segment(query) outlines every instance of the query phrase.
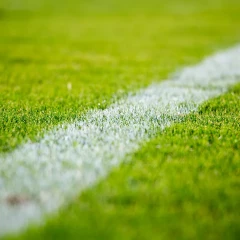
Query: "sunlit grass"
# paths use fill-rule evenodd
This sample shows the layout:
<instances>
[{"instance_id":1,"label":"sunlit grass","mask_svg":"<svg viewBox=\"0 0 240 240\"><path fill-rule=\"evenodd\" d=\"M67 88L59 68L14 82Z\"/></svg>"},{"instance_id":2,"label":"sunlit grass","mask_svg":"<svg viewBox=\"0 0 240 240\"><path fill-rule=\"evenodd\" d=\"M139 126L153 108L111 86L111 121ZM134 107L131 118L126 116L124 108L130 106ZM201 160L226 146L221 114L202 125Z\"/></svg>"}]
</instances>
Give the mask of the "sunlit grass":
<instances>
[{"instance_id":1,"label":"sunlit grass","mask_svg":"<svg viewBox=\"0 0 240 240\"><path fill-rule=\"evenodd\" d=\"M240 38L240 5L238 1L217 0L205 1L106 1L71 1L66 5L65 1L34 1L29 6L29 1L18 1L3 0L0 5L0 152L10 151L28 139L34 139L57 124L77 119L89 109L106 107L118 98L147 85L154 81L165 80L169 74L184 66L196 63L209 54L237 43ZM20 238L46 239L50 238L143 239L236 239L239 234L239 193L239 106L239 86L229 93L202 106L199 113L188 116L185 123L177 124L160 134L158 138L149 143L133 156L131 163L124 164L113 172L106 181L87 191L66 209L61 210L59 215L50 219L44 227L26 232Z\"/></svg>"}]
</instances>

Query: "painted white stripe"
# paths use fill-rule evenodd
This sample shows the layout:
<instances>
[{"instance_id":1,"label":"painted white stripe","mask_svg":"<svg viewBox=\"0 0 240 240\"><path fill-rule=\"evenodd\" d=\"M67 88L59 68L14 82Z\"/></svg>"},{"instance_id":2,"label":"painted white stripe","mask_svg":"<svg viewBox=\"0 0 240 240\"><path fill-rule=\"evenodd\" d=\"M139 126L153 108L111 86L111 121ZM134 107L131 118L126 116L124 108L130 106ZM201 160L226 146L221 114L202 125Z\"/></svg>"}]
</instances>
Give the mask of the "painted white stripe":
<instances>
[{"instance_id":1,"label":"painted white stripe","mask_svg":"<svg viewBox=\"0 0 240 240\"><path fill-rule=\"evenodd\" d=\"M11 153L0 155L0 235L21 230L31 222L41 221L46 213L52 212L67 202L77 194L93 184L108 173L113 167L118 165L130 153L138 149L141 143L148 140L164 128L177 121L181 121L184 115L196 110L199 105L205 101L221 94L226 91L228 87L240 80L240 45L229 50L217 54L205 60L198 65L187 68L175 75L169 80L160 83L156 83L140 91L135 95L130 95L104 110L93 110L87 113L81 121L60 126L48 133L38 142L29 142L19 147Z\"/></svg>"}]
</instances>

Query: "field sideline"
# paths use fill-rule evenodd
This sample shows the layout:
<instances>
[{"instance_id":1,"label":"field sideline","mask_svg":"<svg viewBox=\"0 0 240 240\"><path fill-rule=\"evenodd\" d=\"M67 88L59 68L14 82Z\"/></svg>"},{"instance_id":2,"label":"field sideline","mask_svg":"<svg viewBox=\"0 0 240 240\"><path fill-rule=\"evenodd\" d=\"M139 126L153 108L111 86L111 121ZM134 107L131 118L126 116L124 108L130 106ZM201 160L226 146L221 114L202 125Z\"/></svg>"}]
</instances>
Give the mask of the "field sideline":
<instances>
[{"instance_id":1,"label":"field sideline","mask_svg":"<svg viewBox=\"0 0 240 240\"><path fill-rule=\"evenodd\" d=\"M121 2L112 3L108 0L88 2L71 0L67 6L61 0L56 7L55 1L37 1L33 4L23 1L4 0L0 5L0 188L0 233L3 239L82 239L237 239L240 233L239 200L240 134L240 84L239 47L240 31L240 4L236 1L201 1L197 2L172 0L168 3L152 0L147 3L143 1ZM41 218L43 225L33 224ZM45 217L46 212L53 213Z\"/></svg>"}]
</instances>

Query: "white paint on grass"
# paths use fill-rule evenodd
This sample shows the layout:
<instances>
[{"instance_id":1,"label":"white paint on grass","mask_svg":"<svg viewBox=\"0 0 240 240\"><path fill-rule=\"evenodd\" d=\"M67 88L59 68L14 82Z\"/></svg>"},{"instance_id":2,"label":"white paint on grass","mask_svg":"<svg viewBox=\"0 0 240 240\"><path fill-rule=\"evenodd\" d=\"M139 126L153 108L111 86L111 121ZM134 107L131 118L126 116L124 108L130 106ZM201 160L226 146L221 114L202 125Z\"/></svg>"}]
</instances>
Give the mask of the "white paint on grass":
<instances>
[{"instance_id":1,"label":"white paint on grass","mask_svg":"<svg viewBox=\"0 0 240 240\"><path fill-rule=\"evenodd\" d=\"M0 235L18 231L28 226L30 222L40 222L46 214L54 211L85 189L106 175L113 167L117 166L128 154L137 150L142 142L147 141L164 128L177 121L181 121L184 115L196 110L199 105L205 101L221 94L240 79L240 46L217 54L206 59L198 65L186 68L176 74L169 80L160 83L156 83L140 91L135 95L130 95L104 110L93 110L87 113L82 120L71 124L65 124L48 133L38 142L28 142L10 153L0 156Z\"/></svg>"}]
</instances>

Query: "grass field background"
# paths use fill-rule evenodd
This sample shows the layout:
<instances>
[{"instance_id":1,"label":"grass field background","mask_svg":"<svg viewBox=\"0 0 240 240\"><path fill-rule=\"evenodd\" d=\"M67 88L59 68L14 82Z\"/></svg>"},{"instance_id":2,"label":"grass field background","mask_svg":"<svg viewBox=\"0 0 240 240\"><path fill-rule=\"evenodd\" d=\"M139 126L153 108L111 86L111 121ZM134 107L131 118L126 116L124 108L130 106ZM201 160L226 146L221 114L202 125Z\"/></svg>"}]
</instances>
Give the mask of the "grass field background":
<instances>
[{"instance_id":1,"label":"grass field background","mask_svg":"<svg viewBox=\"0 0 240 240\"><path fill-rule=\"evenodd\" d=\"M117 99L148 85L152 82L166 79L170 73L187 65L196 63L207 55L237 43L240 38L240 4L238 0L180 1L134 1L72 1L24 1L2 0L0 6L0 152L8 152L29 139L35 140L52 127L63 122L75 121L90 108L105 108ZM239 167L239 108L240 88L237 86L227 94L205 104L198 113L187 117L186 122L172 126L132 156L132 161L123 165L97 186L85 192L76 200L57 215L49 219L44 227L29 230L18 238L45 239L49 238L116 239L203 239L236 239L239 234Z\"/></svg>"}]
</instances>

